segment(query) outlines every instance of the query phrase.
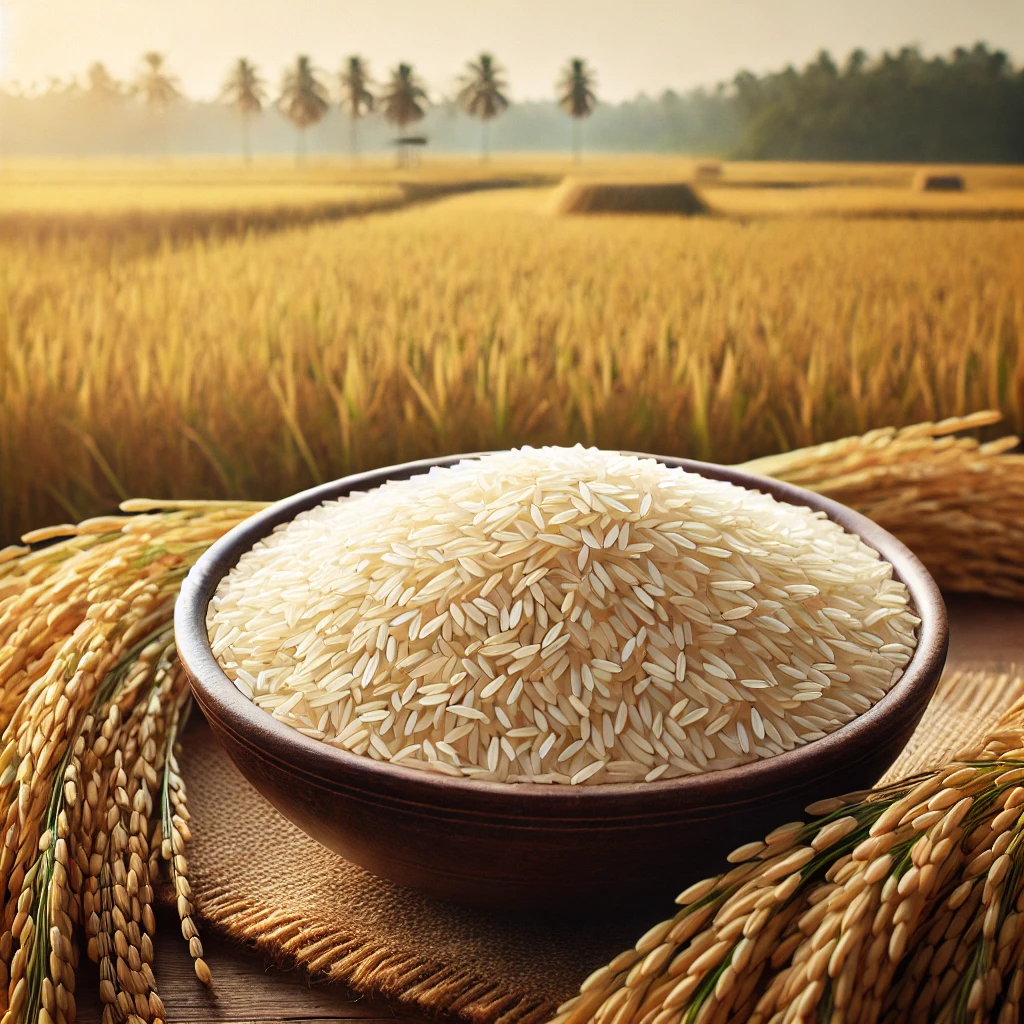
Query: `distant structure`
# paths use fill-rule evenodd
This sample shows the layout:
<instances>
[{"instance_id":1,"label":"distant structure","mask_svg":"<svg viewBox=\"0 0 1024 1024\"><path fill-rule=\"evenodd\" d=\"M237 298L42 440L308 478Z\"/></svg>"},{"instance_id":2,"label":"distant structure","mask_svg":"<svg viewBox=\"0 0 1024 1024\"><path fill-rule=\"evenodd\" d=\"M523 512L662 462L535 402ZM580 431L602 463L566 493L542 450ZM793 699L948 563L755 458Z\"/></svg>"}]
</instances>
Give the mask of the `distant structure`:
<instances>
[{"instance_id":1,"label":"distant structure","mask_svg":"<svg viewBox=\"0 0 1024 1024\"><path fill-rule=\"evenodd\" d=\"M425 136L402 136L392 140L392 145L396 147L399 165L405 167L417 166L420 161L420 156L423 147L427 146L429 139Z\"/></svg>"},{"instance_id":2,"label":"distant structure","mask_svg":"<svg viewBox=\"0 0 1024 1024\"><path fill-rule=\"evenodd\" d=\"M717 160L703 160L696 163L694 170L694 176L695 180L705 182L718 180L722 178L724 172L721 162Z\"/></svg>"},{"instance_id":3,"label":"distant structure","mask_svg":"<svg viewBox=\"0 0 1024 1024\"><path fill-rule=\"evenodd\" d=\"M966 186L962 175L950 172L935 172L922 169L915 174L913 186L916 191L964 191Z\"/></svg>"},{"instance_id":4,"label":"distant structure","mask_svg":"<svg viewBox=\"0 0 1024 1024\"><path fill-rule=\"evenodd\" d=\"M655 214L689 216L708 213L708 209L700 197L687 182L618 182L590 180L568 177L553 193L550 210L556 215L604 214Z\"/></svg>"}]
</instances>

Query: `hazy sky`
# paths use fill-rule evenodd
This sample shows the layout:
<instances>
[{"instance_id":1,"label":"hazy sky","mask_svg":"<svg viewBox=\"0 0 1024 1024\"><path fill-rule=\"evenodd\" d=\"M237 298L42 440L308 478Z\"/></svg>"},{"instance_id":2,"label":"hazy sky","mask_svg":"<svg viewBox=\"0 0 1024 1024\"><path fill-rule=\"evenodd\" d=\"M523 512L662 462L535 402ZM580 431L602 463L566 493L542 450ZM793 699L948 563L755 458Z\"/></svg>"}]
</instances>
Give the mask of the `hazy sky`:
<instances>
[{"instance_id":1,"label":"hazy sky","mask_svg":"<svg viewBox=\"0 0 1024 1024\"><path fill-rule=\"evenodd\" d=\"M572 55L586 56L598 71L600 96L612 100L719 81L743 67L761 71L808 60L823 46L839 56L860 45L872 52L911 43L932 54L981 39L1009 51L1016 60L1024 59L1024 0L565 0L514 0L500 4L483 0L0 0L0 80L45 83L49 76L79 75L92 60L103 60L119 78L134 75L141 52L153 48L165 53L190 96L214 96L232 59L244 55L256 61L275 87L283 66L298 53L309 53L321 68L334 72L344 54L363 53L378 76L399 60L412 61L434 92L449 91L464 60L483 49L491 50L507 67L515 99L547 97L561 65Z\"/></svg>"}]
</instances>

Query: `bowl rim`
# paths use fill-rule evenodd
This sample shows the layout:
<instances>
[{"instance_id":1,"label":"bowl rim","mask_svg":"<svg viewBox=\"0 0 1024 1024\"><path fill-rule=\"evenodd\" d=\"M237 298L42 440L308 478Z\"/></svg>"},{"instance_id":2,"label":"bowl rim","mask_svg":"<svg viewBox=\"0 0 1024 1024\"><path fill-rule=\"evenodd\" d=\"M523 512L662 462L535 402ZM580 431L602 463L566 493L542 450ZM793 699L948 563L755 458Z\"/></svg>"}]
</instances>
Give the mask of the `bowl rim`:
<instances>
[{"instance_id":1,"label":"bowl rim","mask_svg":"<svg viewBox=\"0 0 1024 1024\"><path fill-rule=\"evenodd\" d=\"M934 580L916 556L897 538L862 514L820 494L739 468L681 458L626 451L622 452L768 494L781 501L820 511L879 553L910 592L911 604L920 621L916 648L899 681L868 710L827 735L777 755L734 767L670 779L580 786L479 781L408 768L353 753L312 738L279 721L240 692L220 666L212 652L206 629L207 606L222 578L254 544L303 511L344 495L491 453L474 452L413 461L348 476L301 491L268 506L231 529L200 556L183 582L174 613L176 647L200 707L237 741L309 780L337 788L376 790L382 799L401 793L403 802L452 805L493 814L498 800L514 813L528 806L544 814L604 812L603 803L619 802L624 809L639 801L668 808L685 792L688 805L721 800L754 787L761 793L794 789L794 780L819 769L822 755L838 764L847 753L852 764L860 760L874 733L893 721L901 724L920 714L941 673L948 644L948 624L944 602Z\"/></svg>"}]
</instances>

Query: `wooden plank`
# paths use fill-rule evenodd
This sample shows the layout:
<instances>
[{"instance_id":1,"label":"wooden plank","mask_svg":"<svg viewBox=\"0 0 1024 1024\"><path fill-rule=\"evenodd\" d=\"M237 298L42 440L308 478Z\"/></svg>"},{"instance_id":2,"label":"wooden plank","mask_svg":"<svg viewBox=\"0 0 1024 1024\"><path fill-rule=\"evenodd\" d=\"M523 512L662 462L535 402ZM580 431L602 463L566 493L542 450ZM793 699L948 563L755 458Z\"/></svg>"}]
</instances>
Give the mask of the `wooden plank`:
<instances>
[{"instance_id":1,"label":"wooden plank","mask_svg":"<svg viewBox=\"0 0 1024 1024\"><path fill-rule=\"evenodd\" d=\"M158 913L158 934L156 944L156 975L170 1024L300 1024L329 1024L340 1021L357 1021L361 1024L393 1024L417 1020L378 1001L358 997L341 985L312 984L298 971L280 971L255 952L213 935L203 934L206 957L215 976L212 994L197 981L173 911ZM1024 605L981 597L952 597L947 603L951 624L950 665L963 666L976 663L1024 666ZM98 973L93 965L84 960L79 973L79 1021L83 1024L100 1024L100 1009L96 995Z\"/></svg>"},{"instance_id":2,"label":"wooden plank","mask_svg":"<svg viewBox=\"0 0 1024 1024\"><path fill-rule=\"evenodd\" d=\"M949 663L960 665L969 663L1013 665L1024 668L1024 604L975 595L954 595L946 600L950 623L950 640Z\"/></svg>"}]
</instances>

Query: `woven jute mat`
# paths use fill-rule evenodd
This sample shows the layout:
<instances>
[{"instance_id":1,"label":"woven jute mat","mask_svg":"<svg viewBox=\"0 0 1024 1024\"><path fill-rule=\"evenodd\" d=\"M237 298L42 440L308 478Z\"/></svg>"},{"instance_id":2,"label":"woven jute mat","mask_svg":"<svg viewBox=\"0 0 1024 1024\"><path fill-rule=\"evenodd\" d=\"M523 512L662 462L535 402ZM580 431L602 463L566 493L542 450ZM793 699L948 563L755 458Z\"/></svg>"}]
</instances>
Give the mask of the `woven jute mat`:
<instances>
[{"instance_id":1,"label":"woven jute mat","mask_svg":"<svg viewBox=\"0 0 1024 1024\"><path fill-rule=\"evenodd\" d=\"M426 1016L456 1018L475 1024L539 1024L573 993L589 973L632 944L657 919L594 921L525 921L433 901L413 891L390 885L325 850L281 816L243 779L203 723L195 723L182 761L194 823L190 857L195 902L202 917L227 935L250 944L283 966L298 966L323 979L344 982L362 994L384 996ZM921 724L888 777L909 774L979 747L997 719L1024 691L1024 672L976 669L947 672ZM693 879L680 878L680 889Z\"/></svg>"}]
</instances>

